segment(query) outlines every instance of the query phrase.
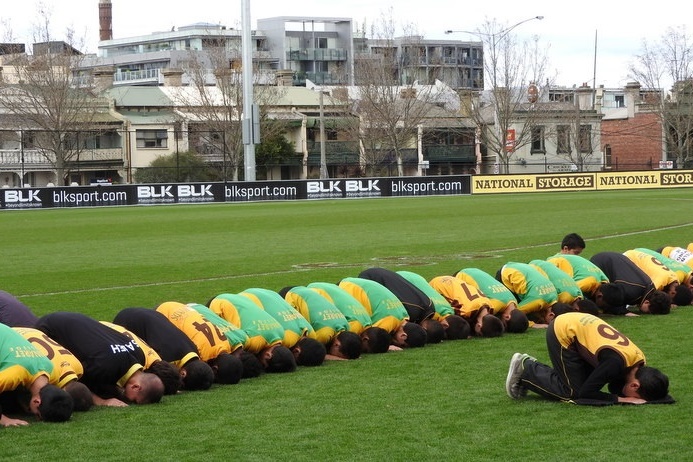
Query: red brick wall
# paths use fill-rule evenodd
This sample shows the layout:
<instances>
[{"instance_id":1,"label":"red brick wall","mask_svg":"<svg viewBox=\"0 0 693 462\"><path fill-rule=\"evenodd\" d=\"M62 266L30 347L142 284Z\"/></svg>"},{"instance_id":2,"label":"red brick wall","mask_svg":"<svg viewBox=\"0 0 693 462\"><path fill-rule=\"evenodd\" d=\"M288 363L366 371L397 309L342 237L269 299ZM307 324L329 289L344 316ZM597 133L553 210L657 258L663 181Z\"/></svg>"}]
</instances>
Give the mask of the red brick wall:
<instances>
[{"instance_id":1,"label":"red brick wall","mask_svg":"<svg viewBox=\"0 0 693 462\"><path fill-rule=\"evenodd\" d=\"M612 165L612 170L633 170L657 168L662 156L662 133L660 120L655 113L636 113L635 117L630 119L610 120L603 120L601 138L603 151L607 145L611 145Z\"/></svg>"}]
</instances>

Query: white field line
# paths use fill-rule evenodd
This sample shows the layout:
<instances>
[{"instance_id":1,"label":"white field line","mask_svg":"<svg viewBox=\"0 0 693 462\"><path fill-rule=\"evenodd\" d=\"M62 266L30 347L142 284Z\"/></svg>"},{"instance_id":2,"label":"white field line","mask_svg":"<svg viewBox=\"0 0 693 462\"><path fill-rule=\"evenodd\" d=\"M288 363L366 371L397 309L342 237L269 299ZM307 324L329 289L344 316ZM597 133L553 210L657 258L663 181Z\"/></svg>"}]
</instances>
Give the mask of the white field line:
<instances>
[{"instance_id":1,"label":"white field line","mask_svg":"<svg viewBox=\"0 0 693 462\"><path fill-rule=\"evenodd\" d=\"M308 263L293 265L290 269L263 273L257 273L239 274L206 278L199 278L183 280L158 282L106 287L101 287L63 291L15 295L19 298L25 298L45 296L52 296L122 290L127 289L186 284L204 282L230 280L251 277L257 277L271 275L289 274L299 272L305 272L319 267L340 268L360 267L369 264L365 263L360 264L356 263L346 264L319 262L321 263ZM589 238L590 241L604 240L628 236L638 235L693 226L693 223L681 224L626 233L621 233ZM501 257L496 254L526 249L560 246L560 242L551 242L553 243L538 244L530 246L525 246L484 251L479 251L473 255L477 256L484 256L488 258ZM370 261L384 260L394 264L398 259L403 263L411 263L408 256L395 257L390 260L386 258L375 258ZM457 255L461 260L469 259L469 255ZM433 264L441 257L433 257L428 264ZM447 254L444 259L448 259L453 255ZM420 262L421 256L415 259Z\"/></svg>"}]
</instances>

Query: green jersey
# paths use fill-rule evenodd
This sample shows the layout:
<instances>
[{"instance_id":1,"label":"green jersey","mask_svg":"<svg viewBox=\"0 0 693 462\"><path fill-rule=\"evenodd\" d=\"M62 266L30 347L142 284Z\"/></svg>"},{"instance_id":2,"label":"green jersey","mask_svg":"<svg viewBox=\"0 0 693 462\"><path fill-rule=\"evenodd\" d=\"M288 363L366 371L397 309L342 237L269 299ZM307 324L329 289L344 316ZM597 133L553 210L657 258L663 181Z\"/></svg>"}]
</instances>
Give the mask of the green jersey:
<instances>
[{"instance_id":1,"label":"green jersey","mask_svg":"<svg viewBox=\"0 0 693 462\"><path fill-rule=\"evenodd\" d=\"M11 391L21 386L28 388L39 376L44 375L49 378L53 370L53 365L46 355L19 333L6 325L0 323L0 392Z\"/></svg>"},{"instance_id":2,"label":"green jersey","mask_svg":"<svg viewBox=\"0 0 693 462\"><path fill-rule=\"evenodd\" d=\"M372 321L370 315L364 306L354 297L336 284L323 282L312 282L307 287L319 293L330 300L345 317L349 324L349 330L357 334L361 334L364 330L372 325Z\"/></svg>"},{"instance_id":3,"label":"green jersey","mask_svg":"<svg viewBox=\"0 0 693 462\"><path fill-rule=\"evenodd\" d=\"M297 286L290 289L285 295L285 300L299 312L311 325L315 332L315 338L320 342L326 345L330 343L339 332L345 331L349 330L349 324L345 316L330 300L316 291L304 286Z\"/></svg>"},{"instance_id":4,"label":"green jersey","mask_svg":"<svg viewBox=\"0 0 693 462\"><path fill-rule=\"evenodd\" d=\"M433 319L440 321L450 315L454 314L454 310L446 298L434 289L424 277L416 273L408 271L397 271L397 273L403 277L430 298L434 306L435 312Z\"/></svg>"},{"instance_id":5,"label":"green jersey","mask_svg":"<svg viewBox=\"0 0 693 462\"><path fill-rule=\"evenodd\" d=\"M252 300L279 322L284 329L283 345L289 348L293 347L304 337L315 338L315 332L310 323L279 294L271 290L262 288L249 288L239 294L248 297Z\"/></svg>"},{"instance_id":6,"label":"green jersey","mask_svg":"<svg viewBox=\"0 0 693 462\"><path fill-rule=\"evenodd\" d=\"M518 302L515 296L505 285L483 270L476 268L465 268L456 273L456 277L469 284L475 287L489 299L492 307L495 314L500 314L511 304L517 305Z\"/></svg>"},{"instance_id":7,"label":"green jersey","mask_svg":"<svg viewBox=\"0 0 693 462\"><path fill-rule=\"evenodd\" d=\"M279 322L255 303L249 298L238 294L219 294L210 302L209 307L213 312L243 330L247 336L247 340L244 346L245 350L257 354L267 347L282 343L284 336L284 329Z\"/></svg>"}]
</instances>

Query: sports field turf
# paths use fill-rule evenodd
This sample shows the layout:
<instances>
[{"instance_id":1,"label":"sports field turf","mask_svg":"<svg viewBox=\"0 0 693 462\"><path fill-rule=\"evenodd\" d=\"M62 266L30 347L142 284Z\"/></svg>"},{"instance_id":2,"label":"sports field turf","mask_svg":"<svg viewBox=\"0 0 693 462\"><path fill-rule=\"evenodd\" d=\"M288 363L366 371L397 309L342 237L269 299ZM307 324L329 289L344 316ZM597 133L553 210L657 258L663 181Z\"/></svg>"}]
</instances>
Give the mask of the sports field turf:
<instances>
[{"instance_id":1,"label":"sports field turf","mask_svg":"<svg viewBox=\"0 0 693 462\"><path fill-rule=\"evenodd\" d=\"M667 316L607 319L644 350L649 363L669 374L675 405L584 407L546 401L533 395L515 402L505 395L504 382L510 356L518 350L548 361L542 330L495 338L448 342L413 350L364 357L355 361L328 362L317 368L300 368L293 374L267 375L204 391L164 397L162 404L116 409L100 408L75 416L66 424L33 422L29 427L0 429L2 460L140 460L337 461L348 460L401 461L432 460L614 461L691 460L690 417L693 413L693 340L690 335L693 307L680 307ZM79 311L101 320L111 320L120 309L132 306L152 307L169 300L204 303L215 294L259 287L274 289L317 281L337 282L370 266L417 272L428 279L472 266L494 273L505 262L546 258L558 250L561 237L570 231L579 233L587 240L586 257L603 250L623 251L635 247L685 246L693 240L693 190L671 190L565 193L174 206L0 212L0 288L14 294L39 315L58 310Z\"/></svg>"}]
</instances>

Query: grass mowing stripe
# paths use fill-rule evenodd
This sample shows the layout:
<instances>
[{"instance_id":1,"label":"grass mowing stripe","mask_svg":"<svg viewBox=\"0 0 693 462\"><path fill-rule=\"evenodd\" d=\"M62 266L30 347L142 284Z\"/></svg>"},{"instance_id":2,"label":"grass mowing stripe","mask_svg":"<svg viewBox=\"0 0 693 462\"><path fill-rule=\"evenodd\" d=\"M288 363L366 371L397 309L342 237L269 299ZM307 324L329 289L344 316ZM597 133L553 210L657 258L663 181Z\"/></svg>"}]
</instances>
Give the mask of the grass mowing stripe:
<instances>
[{"instance_id":1,"label":"grass mowing stripe","mask_svg":"<svg viewBox=\"0 0 693 462\"><path fill-rule=\"evenodd\" d=\"M663 317L612 318L608 321L632 339L647 355L648 363L668 373L676 404L669 406L578 407L530 397L518 403L507 398L503 386L511 354L519 350L548 361L543 331L431 345L421 349L366 357L350 362L332 362L315 369L300 368L293 374L258 377L233 386L214 386L212 390L167 397L159 405L90 411L60 425L37 422L26 428L2 429L13 442L3 446L3 457L9 460L127 460L145 451L161 460L237 460L241 461L388 460L566 460L623 461L687 460L693 443L689 423L693 408L693 370L692 307L682 307ZM62 309L77 310L106 321L125 306L151 306L164 300L201 301L221 291L235 291L252 286L272 288L355 275L364 267L375 265L418 272L428 278L474 265L492 271L508 260L527 261L554 253L563 234L577 232L587 239L586 256L602 251L690 243L690 189L670 190L369 200L40 211L0 213L0 251L4 263L0 287L14 294L26 294L28 304L39 314Z\"/></svg>"}]
</instances>

